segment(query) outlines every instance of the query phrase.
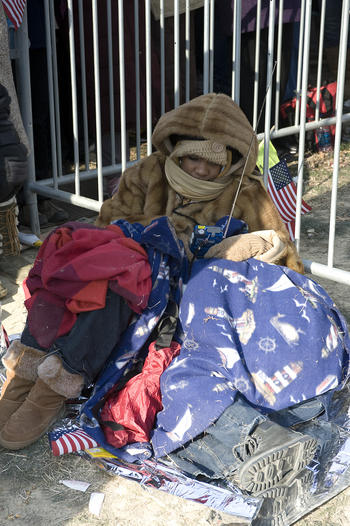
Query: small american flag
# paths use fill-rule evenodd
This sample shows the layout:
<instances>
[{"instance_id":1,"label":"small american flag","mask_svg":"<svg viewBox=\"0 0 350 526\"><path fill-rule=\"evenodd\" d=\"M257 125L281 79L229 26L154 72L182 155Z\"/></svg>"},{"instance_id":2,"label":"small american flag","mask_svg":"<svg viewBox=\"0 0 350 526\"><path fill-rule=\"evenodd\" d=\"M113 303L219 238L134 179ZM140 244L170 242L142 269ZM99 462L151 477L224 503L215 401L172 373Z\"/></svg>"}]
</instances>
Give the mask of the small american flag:
<instances>
[{"instance_id":1,"label":"small american flag","mask_svg":"<svg viewBox=\"0 0 350 526\"><path fill-rule=\"evenodd\" d=\"M289 232L291 239L294 240L295 232L296 203L297 199L297 188L291 177L285 160L283 160L268 169L268 192L279 212L279 213ZM302 199L301 214L304 214L309 212L313 209Z\"/></svg>"},{"instance_id":2,"label":"small american flag","mask_svg":"<svg viewBox=\"0 0 350 526\"><path fill-rule=\"evenodd\" d=\"M77 426L72 426L70 427L58 428L48 433L51 448L54 456L58 456L99 446L98 443L83 430Z\"/></svg>"},{"instance_id":3,"label":"small american flag","mask_svg":"<svg viewBox=\"0 0 350 526\"><path fill-rule=\"evenodd\" d=\"M26 3L26 0L2 0L3 6L6 14L13 24L16 30L19 28L22 22L24 12Z\"/></svg>"}]
</instances>

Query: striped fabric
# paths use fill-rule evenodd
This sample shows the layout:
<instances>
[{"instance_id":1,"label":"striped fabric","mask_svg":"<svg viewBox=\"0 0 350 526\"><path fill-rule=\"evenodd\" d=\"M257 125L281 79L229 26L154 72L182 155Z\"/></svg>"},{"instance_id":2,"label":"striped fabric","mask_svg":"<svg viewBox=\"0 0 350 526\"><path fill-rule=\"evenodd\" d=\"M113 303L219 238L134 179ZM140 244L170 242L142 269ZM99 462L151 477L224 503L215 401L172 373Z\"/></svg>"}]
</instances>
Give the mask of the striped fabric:
<instances>
[{"instance_id":1,"label":"striped fabric","mask_svg":"<svg viewBox=\"0 0 350 526\"><path fill-rule=\"evenodd\" d=\"M65 454L79 451L99 446L98 443L83 430L77 426L73 426L69 428L58 428L51 432L49 432L49 439L51 448L54 456L59 456Z\"/></svg>"},{"instance_id":2,"label":"striped fabric","mask_svg":"<svg viewBox=\"0 0 350 526\"><path fill-rule=\"evenodd\" d=\"M16 30L19 28L22 22L24 12L26 4L26 0L2 0L3 6L6 14L13 24Z\"/></svg>"},{"instance_id":3,"label":"striped fabric","mask_svg":"<svg viewBox=\"0 0 350 526\"><path fill-rule=\"evenodd\" d=\"M278 163L269 169L268 174L268 192L279 212L279 213L289 232L291 239L294 240L297 197L297 188L291 177L285 160L283 160ZM302 199L301 214L304 214L310 212L312 208L304 201Z\"/></svg>"}]
</instances>

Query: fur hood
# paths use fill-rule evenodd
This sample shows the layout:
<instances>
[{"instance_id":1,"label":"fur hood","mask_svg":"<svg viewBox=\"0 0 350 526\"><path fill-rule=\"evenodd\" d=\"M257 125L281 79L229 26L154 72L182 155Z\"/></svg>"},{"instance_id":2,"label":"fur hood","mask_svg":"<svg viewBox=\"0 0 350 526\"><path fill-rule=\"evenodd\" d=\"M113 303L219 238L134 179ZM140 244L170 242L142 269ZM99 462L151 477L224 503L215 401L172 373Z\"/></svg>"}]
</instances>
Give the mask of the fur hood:
<instances>
[{"instance_id":1,"label":"fur hood","mask_svg":"<svg viewBox=\"0 0 350 526\"><path fill-rule=\"evenodd\" d=\"M156 126L153 135L153 144L158 150L129 168L123 173L117 193L102 205L96 225L102 227L115 220L124 219L132 223L137 222L147 226L153 219L166 215L174 226L179 239L183 242L189 258L194 257L188 249L194 225L213 225L224 216L230 213L239 185L246 156L249 150L248 161L235 207L234 217L247 223L251 232L262 230L274 230L278 236L288 247L287 253L282 262L294 270L302 271L303 267L302 263L275 206L263 186L261 180L253 174L257 157L257 142L252 128L240 108L227 95L210 93L199 97L163 115ZM173 135L182 136L199 137L223 144L239 151L242 156L242 163L235 163L235 170L225 190L218 197L206 202L182 198L169 184L165 172L165 162L173 148L171 139Z\"/></svg>"},{"instance_id":2,"label":"fur hood","mask_svg":"<svg viewBox=\"0 0 350 526\"><path fill-rule=\"evenodd\" d=\"M242 156L242 161L235 170L234 175L240 174L245 163L246 157L249 151L249 156L245 172L251 175L256 165L258 150L258 143L248 119L239 107L229 96L222 94L209 93L198 97L162 115L154 130L152 138L153 145L166 156L170 155L174 147L172 136L200 137L224 144L239 152Z\"/></svg>"}]
</instances>

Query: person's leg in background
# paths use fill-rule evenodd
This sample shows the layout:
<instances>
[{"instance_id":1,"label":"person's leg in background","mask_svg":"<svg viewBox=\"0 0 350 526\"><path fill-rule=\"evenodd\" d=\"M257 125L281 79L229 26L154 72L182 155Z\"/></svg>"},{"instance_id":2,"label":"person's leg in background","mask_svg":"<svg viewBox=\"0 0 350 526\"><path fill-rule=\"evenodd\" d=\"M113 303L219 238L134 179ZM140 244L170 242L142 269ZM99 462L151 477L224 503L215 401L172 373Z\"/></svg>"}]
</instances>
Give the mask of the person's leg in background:
<instances>
[{"instance_id":1,"label":"person's leg in background","mask_svg":"<svg viewBox=\"0 0 350 526\"><path fill-rule=\"evenodd\" d=\"M49 97L45 26L45 13L43 0L31 0L28 4L28 31L30 43L29 53L30 55L30 74L32 107L33 129L34 152L36 180L41 180L51 177L51 155ZM62 223L68 219L68 213L64 210L52 202L51 199L38 195L38 208L40 225L43 227L49 223L54 224ZM23 194L20 197L20 223L27 226L30 224L30 220L29 211L26 206Z\"/></svg>"},{"instance_id":2,"label":"person's leg in background","mask_svg":"<svg viewBox=\"0 0 350 526\"><path fill-rule=\"evenodd\" d=\"M18 237L17 222L18 210L16 200L16 195L27 178L28 170L27 158L29 150L29 144L24 128L19 108L14 82L10 57L8 26L2 3L0 1L0 255L8 256L20 254L20 245ZM8 290L0 283L0 297L6 296Z\"/></svg>"},{"instance_id":3,"label":"person's leg in background","mask_svg":"<svg viewBox=\"0 0 350 526\"><path fill-rule=\"evenodd\" d=\"M284 69L285 75L285 86L283 91L281 92L280 105L286 101L292 99L296 96L297 78L298 56L300 29L300 22L295 22L293 23L285 24L283 28L287 28L288 34L284 34L285 44L287 43L290 48L290 54L289 69ZM277 150L279 157L287 159L291 155L295 155L298 150L298 137L293 135L273 140L273 143ZM279 119L280 117L279 127L286 127L295 123L285 121L282 117L280 112Z\"/></svg>"},{"instance_id":4,"label":"person's leg in background","mask_svg":"<svg viewBox=\"0 0 350 526\"><path fill-rule=\"evenodd\" d=\"M216 3L215 8L214 45L214 92L219 93L224 93L231 96L232 90L231 86L232 82L232 13L231 2L221 2Z\"/></svg>"},{"instance_id":5,"label":"person's leg in background","mask_svg":"<svg viewBox=\"0 0 350 526\"><path fill-rule=\"evenodd\" d=\"M340 35L341 27L342 5L342 0L326 0L325 16L324 37L324 49L328 71L330 76L329 81L337 81ZM350 99L350 55L348 51L347 56L345 73L344 96L344 100ZM348 50L350 45L350 33L348 36ZM319 10L321 10L321 0L318 0Z\"/></svg>"},{"instance_id":6,"label":"person's leg in background","mask_svg":"<svg viewBox=\"0 0 350 526\"><path fill-rule=\"evenodd\" d=\"M175 98L174 89L174 17L166 17L164 24L165 66L165 111L168 111L174 107ZM196 63L195 44L196 32L195 17L201 9L190 13L190 70L189 74L190 86L189 98L192 99L197 95L197 80ZM185 14L179 15L180 47L180 72L179 103L182 104L186 102L186 74L185 43ZM160 46L159 22L153 24L156 28L156 43Z\"/></svg>"},{"instance_id":7,"label":"person's leg in background","mask_svg":"<svg viewBox=\"0 0 350 526\"><path fill-rule=\"evenodd\" d=\"M25 146L20 140L10 116L10 98L7 90L4 85L0 81L0 225L1 253L5 256L11 256L20 254L20 244L18 236L17 224L18 206L17 208L16 195L24 183L28 173L27 150Z\"/></svg>"},{"instance_id":8,"label":"person's leg in background","mask_svg":"<svg viewBox=\"0 0 350 526\"><path fill-rule=\"evenodd\" d=\"M248 117L251 123L253 116L254 84L256 74L255 71L255 60L256 34L254 31L241 34L241 66L240 89L240 106ZM274 125L275 109L276 79L276 72L272 79L267 79L268 36L268 28L263 28L260 33L260 55L258 85L258 116L262 108L262 113L257 132L264 132L264 112L263 103L265 98L267 87L272 82L272 92L271 125ZM284 96L288 79L291 55L291 45L294 23L283 23L283 28L282 49L281 54L282 62L281 73L279 85L280 93L280 101L282 101ZM277 50L277 36L275 35L275 56L276 58Z\"/></svg>"},{"instance_id":9,"label":"person's leg in background","mask_svg":"<svg viewBox=\"0 0 350 526\"><path fill-rule=\"evenodd\" d=\"M252 124L253 118L254 84L256 72L255 71L255 59L256 37L255 31L242 33L241 38L241 66L240 89L240 105ZM268 37L268 28L263 28L260 33L260 54L258 84L258 93L257 116L262 111L256 132L260 133L264 131L264 126L265 112L264 103L267 87L271 83L272 88L271 113L271 127L275 122L276 86L276 71L272 79L267 79ZM281 58L281 72L279 84L280 96L280 102L283 101L289 76L292 51L291 41L293 37L294 23L284 23L283 28ZM296 153L295 141L291 141L290 137L286 137L273 141L277 148L280 156L288 152L292 153ZM277 36L275 33L275 39L274 56L276 59L277 51Z\"/></svg>"}]
</instances>

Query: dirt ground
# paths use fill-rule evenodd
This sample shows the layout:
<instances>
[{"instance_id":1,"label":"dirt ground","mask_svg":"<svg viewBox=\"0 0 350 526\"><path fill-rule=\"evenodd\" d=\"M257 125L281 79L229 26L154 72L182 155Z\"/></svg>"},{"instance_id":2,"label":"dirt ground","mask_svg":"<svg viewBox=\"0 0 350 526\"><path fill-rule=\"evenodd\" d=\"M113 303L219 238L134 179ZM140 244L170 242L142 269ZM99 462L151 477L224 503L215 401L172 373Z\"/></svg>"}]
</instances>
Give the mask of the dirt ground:
<instances>
[{"instance_id":1,"label":"dirt ground","mask_svg":"<svg viewBox=\"0 0 350 526\"><path fill-rule=\"evenodd\" d=\"M52 457L46 436L30 447L17 452L12 452L0 449L0 526L16 525L23 526L93 525L138 526L152 525L157 526L218 526L242 524L231 516L216 512L200 504L194 503L151 489L144 489L137 483L113 476L75 455L68 455L58 458ZM312 213L302 219L301 253L304 258L326 264L327 260L328 229L333 156L322 154L315 154L306 159L304 199L313 207ZM23 303L23 293L20 286L35 258L36 249L25 249L20 256L0 260L0 276L10 293L2 302L2 321L9 334L21 333L26 313ZM335 251L335 266L350 271L350 171L348 167L349 150L341 151ZM345 526L350 524L350 487L297 522L297 526ZM350 287L327 280L314 278L321 283L334 300L350 324ZM100 516L96 517L89 512L88 503L92 492L104 493L104 500ZM91 484L85 493L70 489L59 482L64 479L82 480Z\"/></svg>"}]
</instances>

